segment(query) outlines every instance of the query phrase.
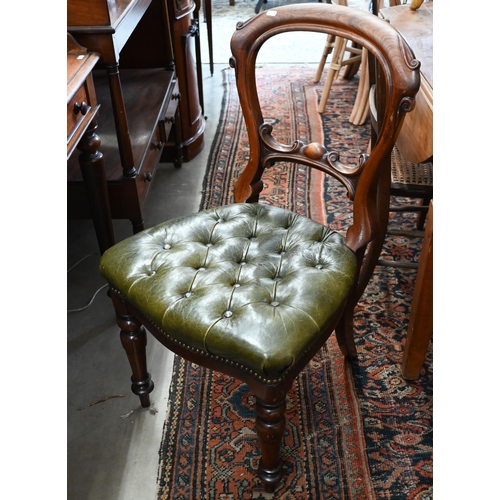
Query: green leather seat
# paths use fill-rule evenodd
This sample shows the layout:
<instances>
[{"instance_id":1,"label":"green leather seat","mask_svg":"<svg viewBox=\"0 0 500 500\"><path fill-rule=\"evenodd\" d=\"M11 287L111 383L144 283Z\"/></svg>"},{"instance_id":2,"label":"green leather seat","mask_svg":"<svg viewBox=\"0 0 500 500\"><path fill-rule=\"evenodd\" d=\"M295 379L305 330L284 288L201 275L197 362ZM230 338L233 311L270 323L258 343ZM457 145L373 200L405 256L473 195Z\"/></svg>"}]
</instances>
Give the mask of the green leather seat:
<instances>
[{"instance_id":1,"label":"green leather seat","mask_svg":"<svg viewBox=\"0 0 500 500\"><path fill-rule=\"evenodd\" d=\"M239 364L266 379L279 379L308 348L331 322L343 304L354 282L356 267L355 255L345 244L344 237L313 221L283 209L267 205L246 203L225 206L178 218L141 232L117 244L105 253L101 262L101 273L124 298L142 311L167 336L191 347Z\"/></svg>"}]
</instances>

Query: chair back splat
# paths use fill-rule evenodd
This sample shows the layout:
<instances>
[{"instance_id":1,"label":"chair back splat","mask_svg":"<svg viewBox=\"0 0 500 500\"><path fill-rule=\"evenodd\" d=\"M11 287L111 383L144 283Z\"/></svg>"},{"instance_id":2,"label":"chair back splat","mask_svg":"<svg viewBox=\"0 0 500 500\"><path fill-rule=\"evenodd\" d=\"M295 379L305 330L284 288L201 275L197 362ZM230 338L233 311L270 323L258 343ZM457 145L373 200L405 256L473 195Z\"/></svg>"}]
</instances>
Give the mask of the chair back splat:
<instances>
[{"instance_id":1,"label":"chair back splat","mask_svg":"<svg viewBox=\"0 0 500 500\"><path fill-rule=\"evenodd\" d=\"M420 63L416 60L412 51L399 34L387 23L381 23L377 17L369 13L333 4L321 4L313 7L295 4L276 8L261 15L239 23L231 41L232 56L230 63L235 69L239 97L249 136L250 146L250 157L244 173L240 175L235 187L235 202L256 201L262 188L260 178L266 165L279 161L297 162L329 173L345 184L351 197L355 186L354 226L348 230L348 246L355 251L370 241L376 228L375 203L378 180L382 174L382 158L388 158L403 122L404 114L414 108L413 97L418 90L420 82L419 71ZM278 34L292 31L309 31L326 33L347 38L367 48L374 56L385 79L386 108L382 113L384 120L379 129L378 139L370 155L362 155L358 169L341 164L335 152L327 152L322 145L312 144L306 145L299 141L290 146L277 143L272 137L272 126L264 123L257 93L255 74L257 54L266 40Z\"/></svg>"},{"instance_id":2,"label":"chair back splat","mask_svg":"<svg viewBox=\"0 0 500 500\"><path fill-rule=\"evenodd\" d=\"M256 399L256 429L262 449L257 478L268 492L274 491L282 479L281 445L285 427L286 395L296 378L334 331L342 353L352 359L357 356L352 328L357 284L365 250L378 228L377 204L382 182L390 173L389 157L406 112L412 109L419 82L419 64L404 39L387 23L368 13L340 6L308 3L280 7L266 11L243 23L239 23L231 41L232 59L240 99L250 144L249 161L234 186L235 203L170 220L134 235L108 249L102 257L100 271L108 281L122 341L132 369L132 391L139 396L142 406L148 406L153 385L146 363L146 328L165 346L187 360L234 377L246 383ZM377 140L370 155L362 155L358 165L343 165L338 152L328 152L322 144L297 142L282 145L272 136L272 126L264 121L257 92L255 67L258 50L271 36L290 31L315 31L352 40L373 53L380 67L386 97ZM314 221L285 209L258 202L264 168L278 162L299 163L332 175L345 185L353 203L353 223L344 236Z\"/></svg>"}]
</instances>

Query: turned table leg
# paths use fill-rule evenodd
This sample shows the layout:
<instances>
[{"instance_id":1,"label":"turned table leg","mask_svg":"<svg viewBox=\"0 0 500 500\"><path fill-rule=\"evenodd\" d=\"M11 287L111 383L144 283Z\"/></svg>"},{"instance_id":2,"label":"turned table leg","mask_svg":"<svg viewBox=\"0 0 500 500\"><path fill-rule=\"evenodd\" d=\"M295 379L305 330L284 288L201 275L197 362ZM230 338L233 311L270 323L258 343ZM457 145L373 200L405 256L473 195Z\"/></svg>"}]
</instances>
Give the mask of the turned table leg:
<instances>
[{"instance_id":1,"label":"turned table leg","mask_svg":"<svg viewBox=\"0 0 500 500\"><path fill-rule=\"evenodd\" d=\"M88 127L77 146L81 153L79 157L79 163L88 198L95 230L101 254L107 249L115 244L113 227L107 189L107 183L103 155L98 150L101 143L99 136L96 134L97 124L97 120L94 118Z\"/></svg>"}]
</instances>

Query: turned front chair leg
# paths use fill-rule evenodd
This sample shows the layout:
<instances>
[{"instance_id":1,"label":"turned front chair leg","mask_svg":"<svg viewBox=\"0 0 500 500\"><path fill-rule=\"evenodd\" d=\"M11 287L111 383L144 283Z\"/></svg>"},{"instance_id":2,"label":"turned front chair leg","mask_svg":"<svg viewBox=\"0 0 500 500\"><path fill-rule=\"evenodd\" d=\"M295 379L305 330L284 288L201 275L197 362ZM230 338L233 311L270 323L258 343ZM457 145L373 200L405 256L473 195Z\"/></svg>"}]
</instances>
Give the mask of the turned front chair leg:
<instances>
[{"instance_id":1,"label":"turned front chair leg","mask_svg":"<svg viewBox=\"0 0 500 500\"><path fill-rule=\"evenodd\" d=\"M133 316L128 313L126 305L119 296L112 292L111 294L115 308L117 323L121 330L120 337L122 345L126 352L132 371L132 384L131 388L133 393L140 397L141 406L145 408L150 406L150 394L154 388L154 384L147 370L146 353L147 338L145 329L139 321Z\"/></svg>"},{"instance_id":2,"label":"turned front chair leg","mask_svg":"<svg viewBox=\"0 0 500 500\"><path fill-rule=\"evenodd\" d=\"M276 404L268 404L257 398L256 405L257 416L256 421L257 433L260 440L262 456L259 465L258 474L264 485L266 492L273 492L283 475L281 455L281 448L285 427L285 412L286 404L285 399Z\"/></svg>"}]
</instances>

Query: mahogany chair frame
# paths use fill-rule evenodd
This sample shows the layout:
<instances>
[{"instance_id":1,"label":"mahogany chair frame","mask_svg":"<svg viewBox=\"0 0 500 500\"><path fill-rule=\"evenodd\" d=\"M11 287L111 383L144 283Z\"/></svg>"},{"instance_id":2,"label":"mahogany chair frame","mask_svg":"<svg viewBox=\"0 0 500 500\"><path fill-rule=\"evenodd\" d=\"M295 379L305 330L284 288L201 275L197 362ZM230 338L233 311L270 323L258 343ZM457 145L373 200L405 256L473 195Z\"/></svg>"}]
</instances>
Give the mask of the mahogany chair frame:
<instances>
[{"instance_id":1,"label":"mahogany chair frame","mask_svg":"<svg viewBox=\"0 0 500 500\"><path fill-rule=\"evenodd\" d=\"M238 25L231 41L232 58L231 65L235 71L240 102L248 133L250 148L248 163L235 184L234 199L236 203L257 202L263 186L262 175L266 167L278 162L295 162L317 169L333 176L342 182L353 199L353 224L346 232L346 244L356 256L360 269L368 243L377 235L380 226L378 205L390 172L387 167L387 161L406 114L414 105L414 97L419 87L419 64L406 42L389 24L368 13L335 5L317 4L295 4L266 11ZM336 152L328 152L322 144L295 141L292 145L278 143L272 136L272 126L264 121L259 101L256 80L256 57L262 45L273 36L289 31L313 31L349 39L367 48L377 60L385 91L385 113L379 124L379 135L370 155L362 155L357 166L342 165ZM285 401L295 379L334 331L343 354L355 359L356 351L353 335L353 311L357 301L356 290L352 289L344 311L339 311L315 342L292 367L276 380L267 380L238 363L197 349L169 336L111 286L111 294L121 332L121 339L132 369L132 391L139 396L143 408L150 405L150 394L154 386L146 364L146 328L168 349L194 363L232 376L248 384L250 390L256 397L256 428L262 452L258 475L267 491L274 491L284 474L280 454L285 427Z\"/></svg>"}]
</instances>

